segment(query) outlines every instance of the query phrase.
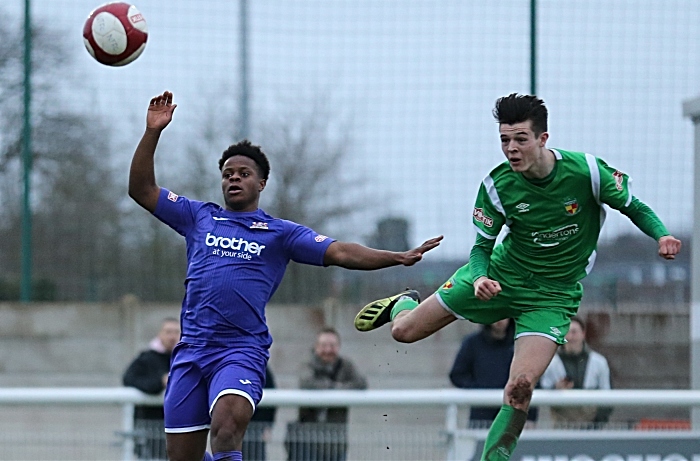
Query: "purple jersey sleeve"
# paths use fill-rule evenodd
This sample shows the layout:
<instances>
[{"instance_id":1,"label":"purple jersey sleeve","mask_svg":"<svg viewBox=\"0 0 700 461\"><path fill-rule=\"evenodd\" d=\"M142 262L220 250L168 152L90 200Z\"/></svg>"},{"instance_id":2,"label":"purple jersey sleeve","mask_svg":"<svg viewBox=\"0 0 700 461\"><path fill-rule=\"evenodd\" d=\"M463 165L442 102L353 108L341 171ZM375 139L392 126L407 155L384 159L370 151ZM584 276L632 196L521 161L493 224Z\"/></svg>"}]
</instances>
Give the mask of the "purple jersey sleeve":
<instances>
[{"instance_id":1,"label":"purple jersey sleeve","mask_svg":"<svg viewBox=\"0 0 700 461\"><path fill-rule=\"evenodd\" d=\"M196 213L204 204L204 202L194 201L178 195L162 187L156 208L153 214L157 218L172 228L180 234L186 236L194 227Z\"/></svg>"},{"instance_id":2,"label":"purple jersey sleeve","mask_svg":"<svg viewBox=\"0 0 700 461\"><path fill-rule=\"evenodd\" d=\"M291 260L299 263L313 265L322 266L325 253L329 245L335 240L324 235L319 234L309 228L289 221L284 221L287 228L285 246Z\"/></svg>"}]
</instances>

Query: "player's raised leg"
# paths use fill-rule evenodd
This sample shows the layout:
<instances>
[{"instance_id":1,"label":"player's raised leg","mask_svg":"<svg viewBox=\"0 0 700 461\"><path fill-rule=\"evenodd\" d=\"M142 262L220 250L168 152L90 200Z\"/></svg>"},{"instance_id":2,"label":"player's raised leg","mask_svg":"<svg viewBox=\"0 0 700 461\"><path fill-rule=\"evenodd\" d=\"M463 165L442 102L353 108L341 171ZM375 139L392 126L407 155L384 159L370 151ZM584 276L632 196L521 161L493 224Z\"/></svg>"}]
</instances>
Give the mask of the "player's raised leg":
<instances>
[{"instance_id":1,"label":"player's raised leg","mask_svg":"<svg viewBox=\"0 0 700 461\"><path fill-rule=\"evenodd\" d=\"M504 404L493 422L485 441L481 461L505 461L509 459L516 445L527 419L527 413L534 388L556 352L558 344L549 338L536 335L518 337L515 343L515 349L510 371L508 382L504 391Z\"/></svg>"},{"instance_id":2,"label":"player's raised leg","mask_svg":"<svg viewBox=\"0 0 700 461\"><path fill-rule=\"evenodd\" d=\"M418 291L408 289L393 296L374 301L366 305L357 315L355 319L355 327L360 331L369 331L393 321L391 331L393 339L400 342L409 343L424 339L455 320L455 316L441 305L434 294L421 303Z\"/></svg>"}]
</instances>

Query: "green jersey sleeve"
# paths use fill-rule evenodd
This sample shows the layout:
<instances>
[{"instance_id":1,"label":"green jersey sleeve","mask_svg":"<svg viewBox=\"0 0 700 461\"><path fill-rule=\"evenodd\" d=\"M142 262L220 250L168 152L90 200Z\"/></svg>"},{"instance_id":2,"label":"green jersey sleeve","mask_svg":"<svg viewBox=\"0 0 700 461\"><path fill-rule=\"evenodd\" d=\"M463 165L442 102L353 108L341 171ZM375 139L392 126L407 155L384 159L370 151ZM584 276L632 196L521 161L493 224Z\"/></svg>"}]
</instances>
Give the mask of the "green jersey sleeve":
<instances>
[{"instance_id":1,"label":"green jersey sleeve","mask_svg":"<svg viewBox=\"0 0 700 461\"><path fill-rule=\"evenodd\" d=\"M495 243L495 239L489 239L484 237L480 234L477 233L476 242L472 248L470 254L469 262L470 270L474 280L475 280L482 276L487 276L490 263L490 259Z\"/></svg>"},{"instance_id":2,"label":"green jersey sleeve","mask_svg":"<svg viewBox=\"0 0 700 461\"><path fill-rule=\"evenodd\" d=\"M658 241L662 237L670 234L664 225L653 210L647 205L634 196L630 204L619 211L626 216L643 232L647 235Z\"/></svg>"},{"instance_id":3,"label":"green jersey sleeve","mask_svg":"<svg viewBox=\"0 0 700 461\"><path fill-rule=\"evenodd\" d=\"M596 158L597 168L600 176L599 187L599 200L625 215L643 232L656 240L665 235L670 235L664 225L652 209L633 195L631 191L632 179L626 174L610 166L602 159Z\"/></svg>"},{"instance_id":4,"label":"green jersey sleeve","mask_svg":"<svg viewBox=\"0 0 700 461\"><path fill-rule=\"evenodd\" d=\"M599 192L598 200L619 211L631 203L633 196L630 189L632 180L628 175L616 169L611 167L602 159L596 158L597 168L599 175Z\"/></svg>"},{"instance_id":5,"label":"green jersey sleeve","mask_svg":"<svg viewBox=\"0 0 700 461\"><path fill-rule=\"evenodd\" d=\"M473 212L473 222L476 228L478 234L488 239L495 240L504 224L506 223L506 218L496 189L493 181L489 175L482 183L478 192Z\"/></svg>"}]
</instances>

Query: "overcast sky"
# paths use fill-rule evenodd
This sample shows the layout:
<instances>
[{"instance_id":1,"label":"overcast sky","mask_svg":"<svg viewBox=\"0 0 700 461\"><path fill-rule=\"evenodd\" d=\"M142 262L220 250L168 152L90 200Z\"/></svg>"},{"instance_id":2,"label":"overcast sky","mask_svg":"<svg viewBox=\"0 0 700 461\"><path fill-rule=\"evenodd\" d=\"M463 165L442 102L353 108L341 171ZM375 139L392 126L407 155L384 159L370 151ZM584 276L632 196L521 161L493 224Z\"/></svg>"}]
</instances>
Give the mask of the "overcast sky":
<instances>
[{"instance_id":1,"label":"overcast sky","mask_svg":"<svg viewBox=\"0 0 700 461\"><path fill-rule=\"evenodd\" d=\"M353 0L249 0L251 108L254 123L297 104L300 108L322 95L331 101L337 118L351 121L353 142L346 175L366 178L357 188L375 198L345 238L358 239L371 232L380 216L404 216L412 222L411 243L439 234L447 236L440 255L459 257L467 254L474 237L471 227L471 206L480 181L502 158L491 111L495 98L513 92L529 93L529 0L501 0L497 2ZM675 234L688 233L692 225L692 123L682 117L682 101L700 96L700 3L695 0L581 0L564 2L539 0L538 4L538 92L550 109L550 146L591 152L633 176L635 194L652 206ZM230 92L221 98L235 98L238 85L238 1L139 0L136 4L148 21L150 36L145 53L126 68L108 68L93 62L82 46L82 25L89 12L101 2L81 0L32 0L34 18L64 30L74 45L77 74L70 89L77 107L86 106L113 120L127 162L142 130L147 99L165 89L173 91L179 106L175 121L164 137L176 147L191 136L192 121L202 116L202 98L211 98L213 88L229 87ZM622 219L614 217L607 222L604 237L634 230ZM8 0L2 5L20 22L24 1ZM252 139L264 147L266 139Z\"/></svg>"}]
</instances>

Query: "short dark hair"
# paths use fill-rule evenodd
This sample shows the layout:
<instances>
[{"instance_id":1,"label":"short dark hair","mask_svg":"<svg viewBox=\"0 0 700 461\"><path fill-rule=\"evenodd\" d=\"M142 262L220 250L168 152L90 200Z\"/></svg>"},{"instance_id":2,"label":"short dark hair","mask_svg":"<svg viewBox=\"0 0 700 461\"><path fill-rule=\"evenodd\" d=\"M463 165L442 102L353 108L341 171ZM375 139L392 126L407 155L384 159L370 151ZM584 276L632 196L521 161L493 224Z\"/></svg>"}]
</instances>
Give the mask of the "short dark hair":
<instances>
[{"instance_id":1,"label":"short dark hair","mask_svg":"<svg viewBox=\"0 0 700 461\"><path fill-rule=\"evenodd\" d=\"M245 139L230 146L223 152L219 162L219 170L222 170L225 163L231 157L238 155L245 156L253 160L256 164L263 179L268 180L270 169L270 165L266 155L265 155L260 146L253 145L249 140Z\"/></svg>"},{"instance_id":2,"label":"short dark hair","mask_svg":"<svg viewBox=\"0 0 700 461\"><path fill-rule=\"evenodd\" d=\"M547 125L548 111L543 101L536 96L532 95L524 95L516 93L511 94L497 99L493 111L493 115L499 124L503 124L512 125L530 120L532 123L532 129L537 136L547 131Z\"/></svg>"}]
</instances>

